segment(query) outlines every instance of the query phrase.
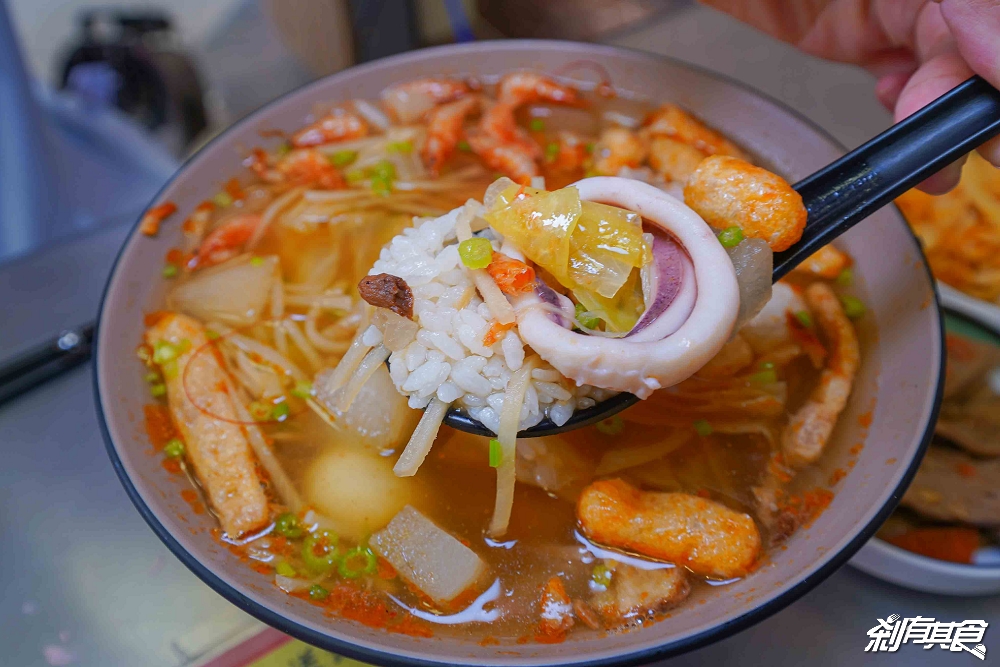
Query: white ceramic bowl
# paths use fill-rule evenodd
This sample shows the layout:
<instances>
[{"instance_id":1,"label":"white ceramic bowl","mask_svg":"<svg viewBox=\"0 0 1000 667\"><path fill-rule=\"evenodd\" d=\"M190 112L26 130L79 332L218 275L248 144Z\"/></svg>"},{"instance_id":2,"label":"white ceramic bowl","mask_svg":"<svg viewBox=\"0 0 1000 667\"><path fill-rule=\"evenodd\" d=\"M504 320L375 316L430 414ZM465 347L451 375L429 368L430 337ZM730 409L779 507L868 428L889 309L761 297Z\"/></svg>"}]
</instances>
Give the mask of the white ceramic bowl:
<instances>
[{"instance_id":1,"label":"white ceramic bowl","mask_svg":"<svg viewBox=\"0 0 1000 667\"><path fill-rule=\"evenodd\" d=\"M798 531L750 577L725 587L710 587L666 620L636 632L574 639L555 645L505 643L500 646L481 646L475 638L428 639L391 634L346 619L325 617L321 609L278 591L271 577L255 572L211 537L214 520L208 514L194 515L179 494L187 482L167 473L151 455L141 419L147 394L141 365L132 352L143 334L143 313L161 306L164 287L159 275L166 249L180 244L180 224L165 224L156 239L133 232L117 260L102 303L94 363L99 415L114 466L132 501L159 537L195 574L242 609L298 638L351 657L384 664L437 665L460 663L482 665L611 665L644 663L709 643L744 628L797 599L846 562L887 517L915 472L914 462L929 442L928 425L935 418L942 376L942 334L933 285L917 243L895 208L881 209L837 242L855 258L860 292L869 309L861 322L863 360L851 398L816 474L823 481L853 460L856 466L838 485L832 503L811 525ZM387 85L424 76L493 75L525 67L553 73L587 60L601 63L621 93L679 103L723 131L793 182L842 156L843 148L807 120L751 89L676 61L614 47L549 41L488 41L418 51L352 68L291 93L249 116L209 143L180 170L153 202L174 201L182 218L240 169L241 149L262 143L259 129L293 130L301 126L316 103L377 96Z\"/></svg>"}]
</instances>

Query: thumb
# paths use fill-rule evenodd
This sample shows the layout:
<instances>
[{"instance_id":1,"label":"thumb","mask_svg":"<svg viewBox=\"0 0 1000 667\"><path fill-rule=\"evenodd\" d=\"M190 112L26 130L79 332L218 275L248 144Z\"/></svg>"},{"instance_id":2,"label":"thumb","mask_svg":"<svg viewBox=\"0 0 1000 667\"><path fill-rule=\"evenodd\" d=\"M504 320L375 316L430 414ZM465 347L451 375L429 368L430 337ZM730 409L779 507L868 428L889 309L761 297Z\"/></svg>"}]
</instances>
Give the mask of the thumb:
<instances>
[{"instance_id":1,"label":"thumb","mask_svg":"<svg viewBox=\"0 0 1000 667\"><path fill-rule=\"evenodd\" d=\"M975 73L981 76L996 88L1000 89L1000 43L997 38L1000 33L1000 4L993 0L942 0L941 5L941 13L955 39L956 46L964 59ZM1000 138L996 138L979 147L979 152L994 165L1000 167Z\"/></svg>"}]
</instances>

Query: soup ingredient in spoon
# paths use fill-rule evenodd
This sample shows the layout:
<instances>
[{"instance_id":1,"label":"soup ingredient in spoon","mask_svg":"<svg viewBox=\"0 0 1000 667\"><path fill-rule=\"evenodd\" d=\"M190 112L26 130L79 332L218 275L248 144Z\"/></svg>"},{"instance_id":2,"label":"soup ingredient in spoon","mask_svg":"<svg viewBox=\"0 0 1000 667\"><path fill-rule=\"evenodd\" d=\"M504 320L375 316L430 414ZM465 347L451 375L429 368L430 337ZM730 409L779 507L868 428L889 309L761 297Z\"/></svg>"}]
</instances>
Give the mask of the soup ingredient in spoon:
<instances>
[{"instance_id":1,"label":"soup ingredient in spoon","mask_svg":"<svg viewBox=\"0 0 1000 667\"><path fill-rule=\"evenodd\" d=\"M404 279L385 273L365 276L358 285L359 293L364 300L375 307L386 308L403 317L413 319L413 293L409 286Z\"/></svg>"},{"instance_id":2,"label":"soup ingredient in spoon","mask_svg":"<svg viewBox=\"0 0 1000 667\"><path fill-rule=\"evenodd\" d=\"M371 549L391 564L402 578L440 605L451 601L481 581L487 569L485 562L473 551L411 506L407 505L385 527L370 538Z\"/></svg>"},{"instance_id":3,"label":"soup ingredient in spoon","mask_svg":"<svg viewBox=\"0 0 1000 667\"><path fill-rule=\"evenodd\" d=\"M816 282L805 290L805 299L815 316L820 330L827 340L829 352L818 382L806 402L791 418L782 435L782 449L789 465L800 467L815 461L820 457L840 414L843 410L850 394L859 363L860 352L856 333L837 296L826 283Z\"/></svg>"},{"instance_id":4,"label":"soup ingredient in spoon","mask_svg":"<svg viewBox=\"0 0 1000 667\"><path fill-rule=\"evenodd\" d=\"M232 403L234 399L226 389L228 378L216 355L202 348L208 343L204 328L195 320L184 315L168 313L146 331L146 343L153 347L166 342L180 352L164 364L164 377L171 417L184 442L188 458L201 485L226 534L234 538L262 527L269 522L268 501L263 491L248 441Z\"/></svg>"},{"instance_id":5,"label":"soup ingredient in spoon","mask_svg":"<svg viewBox=\"0 0 1000 667\"><path fill-rule=\"evenodd\" d=\"M620 479L595 481L583 491L577 505L577 516L584 534L597 543L633 552L686 567L696 574L712 577L727 578L745 576L759 557L761 546L760 534L752 518L711 500L683 493L645 492Z\"/></svg>"},{"instance_id":6,"label":"soup ingredient in spoon","mask_svg":"<svg viewBox=\"0 0 1000 667\"><path fill-rule=\"evenodd\" d=\"M738 226L746 237L765 239L773 251L784 251L800 239L808 217L801 196L780 176L736 158L717 155L705 159L691 176L684 190L684 202L697 212L711 226L720 229Z\"/></svg>"}]
</instances>

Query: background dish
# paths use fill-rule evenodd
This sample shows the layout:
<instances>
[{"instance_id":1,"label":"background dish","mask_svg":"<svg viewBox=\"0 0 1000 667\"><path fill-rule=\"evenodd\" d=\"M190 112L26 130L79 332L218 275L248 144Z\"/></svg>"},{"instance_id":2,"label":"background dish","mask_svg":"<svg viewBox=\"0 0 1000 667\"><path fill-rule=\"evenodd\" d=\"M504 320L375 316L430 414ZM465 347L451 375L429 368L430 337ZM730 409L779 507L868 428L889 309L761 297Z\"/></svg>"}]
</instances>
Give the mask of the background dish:
<instances>
[{"instance_id":1,"label":"background dish","mask_svg":"<svg viewBox=\"0 0 1000 667\"><path fill-rule=\"evenodd\" d=\"M196 574L243 609L293 635L347 655L378 662L438 663L460 661L482 664L596 664L644 661L697 646L739 629L791 602L844 562L883 521L913 473L912 463L926 443L926 425L934 416L941 371L941 332L934 294L917 245L894 210L883 210L843 238L843 247L855 257L870 314L861 324L869 333L855 392L831 443L824 474L853 465L855 469L838 486L831 507L750 578L718 591L690 613L636 633L558 645L513 647L502 656L488 647L390 635L323 617L319 611L274 589L267 578L248 569L210 537L211 517L179 518L188 512L178 494L178 481L166 474L149 454L141 422L143 387L128 351L140 340L142 313L161 297L153 287L165 250L174 244L180 229L167 227L155 241L133 235L121 253L105 294L97 346L96 381L110 454L130 496L157 534ZM831 161L843 150L804 120L752 91L680 64L619 49L560 42L494 42L426 50L356 68L308 86L251 115L194 157L157 199L191 204L207 197L219 187L212 174L235 172L241 156L239 149L259 142L260 129L298 127L316 102L374 95L388 84L430 74L493 74L525 66L553 73L584 59L599 60L621 91L640 91L658 101L677 101L740 142L792 181Z\"/></svg>"},{"instance_id":2,"label":"background dish","mask_svg":"<svg viewBox=\"0 0 1000 667\"><path fill-rule=\"evenodd\" d=\"M862 571L895 584L916 590L945 595L988 595L1000 593L1000 565L969 565L944 561L913 553L875 537L868 542L851 561L851 565ZM1000 330L1000 308L981 300L966 295L938 282L942 308L959 313L994 333Z\"/></svg>"}]
</instances>

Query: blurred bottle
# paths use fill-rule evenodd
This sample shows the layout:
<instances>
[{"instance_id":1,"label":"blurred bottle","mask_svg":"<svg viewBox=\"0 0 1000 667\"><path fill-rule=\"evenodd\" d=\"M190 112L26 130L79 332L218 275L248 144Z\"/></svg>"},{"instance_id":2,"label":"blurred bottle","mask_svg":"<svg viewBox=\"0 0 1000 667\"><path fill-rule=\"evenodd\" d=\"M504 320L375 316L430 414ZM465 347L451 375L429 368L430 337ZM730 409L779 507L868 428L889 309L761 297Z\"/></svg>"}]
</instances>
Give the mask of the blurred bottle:
<instances>
[{"instance_id":1,"label":"blurred bottle","mask_svg":"<svg viewBox=\"0 0 1000 667\"><path fill-rule=\"evenodd\" d=\"M71 91L84 103L118 108L148 130L175 155L181 155L207 125L202 86L196 69L190 58L177 46L170 19L162 12L97 9L83 12L80 16L79 43L72 47L57 77L62 89Z\"/></svg>"}]
</instances>

